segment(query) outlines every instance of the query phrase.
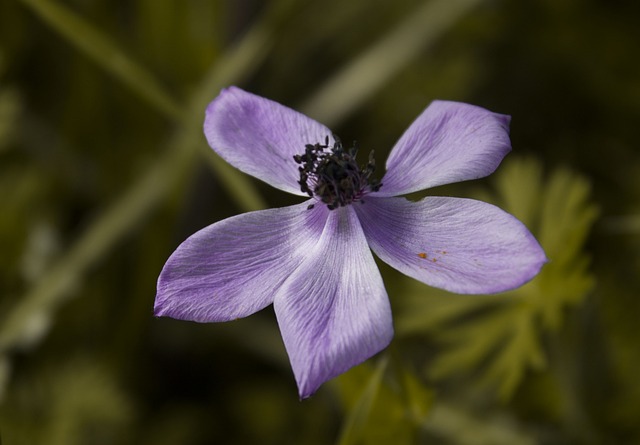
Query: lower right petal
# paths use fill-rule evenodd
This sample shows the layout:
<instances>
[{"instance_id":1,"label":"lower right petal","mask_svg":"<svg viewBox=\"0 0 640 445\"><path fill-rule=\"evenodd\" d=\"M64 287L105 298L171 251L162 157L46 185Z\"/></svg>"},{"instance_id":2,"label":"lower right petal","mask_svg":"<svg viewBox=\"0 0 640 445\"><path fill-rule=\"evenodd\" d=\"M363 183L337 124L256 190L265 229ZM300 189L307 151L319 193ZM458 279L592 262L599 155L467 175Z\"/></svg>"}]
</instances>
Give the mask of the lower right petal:
<instances>
[{"instance_id":1,"label":"lower right petal","mask_svg":"<svg viewBox=\"0 0 640 445\"><path fill-rule=\"evenodd\" d=\"M402 198L381 198L367 197L366 204L355 206L370 247L385 262L401 272L426 284L453 292L467 294L490 294L506 291L520 286L533 278L547 261L544 251L526 227L513 216L490 204L470 199L446 197L428 197L415 203Z\"/></svg>"}]
</instances>

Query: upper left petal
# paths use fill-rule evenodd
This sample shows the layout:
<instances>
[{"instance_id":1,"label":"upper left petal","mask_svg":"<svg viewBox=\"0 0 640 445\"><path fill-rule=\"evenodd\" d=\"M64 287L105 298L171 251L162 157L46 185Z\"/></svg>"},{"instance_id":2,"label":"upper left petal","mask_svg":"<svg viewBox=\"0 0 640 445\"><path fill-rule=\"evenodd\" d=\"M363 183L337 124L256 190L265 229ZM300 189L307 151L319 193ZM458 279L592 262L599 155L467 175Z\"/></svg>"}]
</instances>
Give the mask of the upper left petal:
<instances>
[{"instance_id":1,"label":"upper left petal","mask_svg":"<svg viewBox=\"0 0 640 445\"><path fill-rule=\"evenodd\" d=\"M310 118L278 103L244 91L236 87L230 87L221 91L220 95L210 103L206 111L204 131L209 144L221 157L238 169L282 190L298 195L305 195L300 191L298 166L293 159L294 155L304 153L306 144L324 144L327 137L331 146L334 142L331 130Z\"/></svg>"},{"instance_id":2,"label":"upper left petal","mask_svg":"<svg viewBox=\"0 0 640 445\"><path fill-rule=\"evenodd\" d=\"M250 212L220 221L201 230L182 243L167 261L159 277L155 307L155 315L202 322L225 321L247 316L271 304L275 294L286 278L290 276L303 260L311 246L315 245L322 232L328 212L325 206L317 206L311 210L307 210L308 202L283 208Z\"/></svg>"},{"instance_id":3,"label":"upper left petal","mask_svg":"<svg viewBox=\"0 0 640 445\"><path fill-rule=\"evenodd\" d=\"M393 335L390 304L378 269L373 258L356 215L350 205L330 212L325 228L316 246L310 251L307 259L284 284L274 299L274 308L302 399L309 396L324 382L344 372L375 354L388 345Z\"/></svg>"}]
</instances>

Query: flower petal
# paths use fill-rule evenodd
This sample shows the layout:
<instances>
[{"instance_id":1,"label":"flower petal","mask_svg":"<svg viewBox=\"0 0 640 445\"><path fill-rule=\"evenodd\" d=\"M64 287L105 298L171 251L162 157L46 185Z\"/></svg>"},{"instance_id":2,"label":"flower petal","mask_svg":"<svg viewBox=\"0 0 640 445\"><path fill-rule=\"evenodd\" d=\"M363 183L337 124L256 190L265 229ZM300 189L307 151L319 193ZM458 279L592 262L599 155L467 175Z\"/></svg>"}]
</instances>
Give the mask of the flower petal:
<instances>
[{"instance_id":1,"label":"flower petal","mask_svg":"<svg viewBox=\"0 0 640 445\"><path fill-rule=\"evenodd\" d=\"M155 307L155 315L202 322L226 321L247 316L260 310L272 303L274 295L285 280L302 263L308 249L314 246L321 234L329 211L323 206L317 206L312 210L307 210L309 201L298 205L243 214L220 221L197 232L180 245L166 263L159 278Z\"/></svg>"},{"instance_id":2,"label":"flower petal","mask_svg":"<svg viewBox=\"0 0 640 445\"><path fill-rule=\"evenodd\" d=\"M375 253L384 261L401 272L429 285L454 292L467 294L500 292L515 288L532 279L547 260L542 248L523 224L514 217L492 205L470 199L439 197L428 197L418 202L411 202L403 198L377 198L369 197L364 205L357 205L356 209L369 244Z\"/></svg>"},{"instance_id":3,"label":"flower petal","mask_svg":"<svg viewBox=\"0 0 640 445\"><path fill-rule=\"evenodd\" d=\"M220 95L210 103L206 111L204 131L209 144L221 157L238 169L282 190L298 195L306 195L300 191L298 166L293 159L294 155L304 153L306 144L324 143L328 136L331 146L334 141L331 130L319 123L296 111L270 100L252 94L235 87L230 87L221 91Z\"/></svg>"},{"instance_id":4,"label":"flower petal","mask_svg":"<svg viewBox=\"0 0 640 445\"><path fill-rule=\"evenodd\" d=\"M297 382L301 398L309 397L321 384L369 358L388 345L393 335L393 331L390 306L383 282L354 211L350 206L331 211L321 238L307 259L285 283L275 297L274 306L283 338Z\"/></svg>"},{"instance_id":5,"label":"flower petal","mask_svg":"<svg viewBox=\"0 0 640 445\"><path fill-rule=\"evenodd\" d=\"M489 175L495 170L503 158L511 149L509 137L509 116L494 113L476 106L448 101L433 101L404 133L391 152L386 164L387 172L381 181L383 185L377 196L397 196L444 184L479 178Z\"/></svg>"}]
</instances>

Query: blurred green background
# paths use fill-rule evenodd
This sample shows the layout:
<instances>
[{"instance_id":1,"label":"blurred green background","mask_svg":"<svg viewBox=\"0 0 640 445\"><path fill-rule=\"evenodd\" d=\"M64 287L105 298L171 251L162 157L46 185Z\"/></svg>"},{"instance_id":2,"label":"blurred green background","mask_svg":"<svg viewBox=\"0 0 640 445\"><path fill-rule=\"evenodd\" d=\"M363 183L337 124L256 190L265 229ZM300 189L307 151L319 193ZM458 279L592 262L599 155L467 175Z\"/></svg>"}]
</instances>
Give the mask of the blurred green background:
<instances>
[{"instance_id":1,"label":"blurred green background","mask_svg":"<svg viewBox=\"0 0 640 445\"><path fill-rule=\"evenodd\" d=\"M0 427L0 442L6 445L284 443L307 444L640 444L640 163L638 133L640 118L640 3L635 0L310 0L0 0ZM379 356L324 385L313 398L300 402L271 308L232 323L202 325L152 317L156 279L167 257L189 234L220 219L249 210L295 203L296 199L231 169L210 151L201 132L204 107L226 85L236 85L302 111L328 125L345 141L357 139L364 151L375 149L380 166L400 134L430 101L437 98L469 102L512 116L513 151L491 178L429 190L426 194L474 197L493 202L519 217L537 236L551 260L536 279L516 291L494 296L458 296L432 289L380 264L394 311L396 335L392 345Z\"/></svg>"}]
</instances>

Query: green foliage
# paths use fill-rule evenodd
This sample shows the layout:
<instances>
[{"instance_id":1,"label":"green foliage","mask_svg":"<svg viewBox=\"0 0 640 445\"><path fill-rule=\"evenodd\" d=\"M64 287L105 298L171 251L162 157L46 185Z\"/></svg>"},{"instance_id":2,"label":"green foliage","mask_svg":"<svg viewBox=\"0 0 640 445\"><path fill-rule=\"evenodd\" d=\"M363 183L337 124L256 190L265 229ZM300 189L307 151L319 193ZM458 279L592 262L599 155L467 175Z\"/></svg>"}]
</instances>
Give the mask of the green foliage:
<instances>
[{"instance_id":1,"label":"green foliage","mask_svg":"<svg viewBox=\"0 0 640 445\"><path fill-rule=\"evenodd\" d=\"M547 364L542 344L543 333L557 333L561 326L565 309L581 303L594 286L594 278L588 271L589 260L584 251L584 243L597 214L596 208L589 200L589 184L586 179L563 168L557 169L544 178L540 164L533 159L508 159L494 177L495 193L482 193L481 198L486 201L493 202L522 220L538 238L549 259L539 275L521 288L497 296L485 297L461 297L432 292L431 303L419 308L404 309L398 317L398 329L405 333L426 330L446 346L429 366L429 373L435 378L445 378L464 371L481 370L478 381L485 385L496 386L501 397L507 399L511 397L523 378L528 368L541 369ZM416 294L427 293L414 284L408 292ZM458 301L440 302L440 298ZM414 304L419 296L411 299Z\"/></svg>"},{"instance_id":2,"label":"green foliage","mask_svg":"<svg viewBox=\"0 0 640 445\"><path fill-rule=\"evenodd\" d=\"M404 444L415 443L422 425L426 419L433 400L433 394L413 371L408 369L402 360L395 359L389 367L389 357L383 355L374 368L367 363L354 368L338 378L335 384L343 406L348 413L345 420L337 444L342 445L391 443Z\"/></svg>"}]
</instances>

